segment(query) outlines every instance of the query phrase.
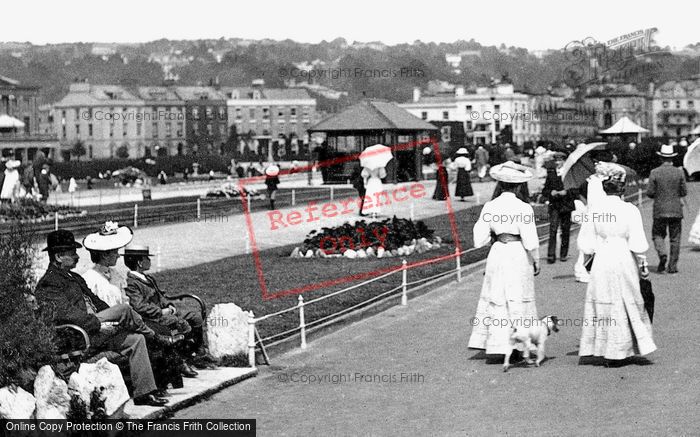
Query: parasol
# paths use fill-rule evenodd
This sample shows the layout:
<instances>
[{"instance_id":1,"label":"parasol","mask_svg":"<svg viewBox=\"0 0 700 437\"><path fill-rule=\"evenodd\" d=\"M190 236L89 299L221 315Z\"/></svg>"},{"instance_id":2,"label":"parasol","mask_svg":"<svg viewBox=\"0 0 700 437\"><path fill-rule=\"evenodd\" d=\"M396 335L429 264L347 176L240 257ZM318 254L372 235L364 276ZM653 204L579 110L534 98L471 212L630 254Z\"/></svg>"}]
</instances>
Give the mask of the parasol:
<instances>
[{"instance_id":1,"label":"parasol","mask_svg":"<svg viewBox=\"0 0 700 437\"><path fill-rule=\"evenodd\" d=\"M26 125L23 122L17 119L6 114L2 114L0 117L0 128L22 128Z\"/></svg>"},{"instance_id":2,"label":"parasol","mask_svg":"<svg viewBox=\"0 0 700 437\"><path fill-rule=\"evenodd\" d=\"M390 148L380 144L376 144L365 149L359 156L361 166L370 170L380 168L384 168L393 157Z\"/></svg>"},{"instance_id":3,"label":"parasol","mask_svg":"<svg viewBox=\"0 0 700 437\"><path fill-rule=\"evenodd\" d=\"M269 165L265 170L265 174L269 176L273 177L278 175L280 171L279 167L275 165Z\"/></svg>"},{"instance_id":4,"label":"parasol","mask_svg":"<svg viewBox=\"0 0 700 437\"><path fill-rule=\"evenodd\" d=\"M683 159L683 167L685 168L689 175L691 175L696 172L700 172L700 138L698 138L688 147Z\"/></svg>"},{"instance_id":5,"label":"parasol","mask_svg":"<svg viewBox=\"0 0 700 437\"><path fill-rule=\"evenodd\" d=\"M604 142L595 142L597 143L579 144L577 148L569 155L561 168L561 173L565 189L577 188L581 186L591 174L595 173L595 164L589 153L594 150L604 150L608 144Z\"/></svg>"}]
</instances>

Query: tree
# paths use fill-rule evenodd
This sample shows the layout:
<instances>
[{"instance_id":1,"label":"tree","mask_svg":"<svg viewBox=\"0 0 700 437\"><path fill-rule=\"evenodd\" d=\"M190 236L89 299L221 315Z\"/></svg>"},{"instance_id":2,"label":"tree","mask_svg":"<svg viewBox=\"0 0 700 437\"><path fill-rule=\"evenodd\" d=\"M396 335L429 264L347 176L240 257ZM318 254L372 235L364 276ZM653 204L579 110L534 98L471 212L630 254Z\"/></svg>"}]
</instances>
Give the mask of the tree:
<instances>
[{"instance_id":1,"label":"tree","mask_svg":"<svg viewBox=\"0 0 700 437\"><path fill-rule=\"evenodd\" d=\"M123 146L118 147L116 151L116 154L117 158L123 159L127 159L129 157L129 153L128 148L126 145L121 145Z\"/></svg>"},{"instance_id":2,"label":"tree","mask_svg":"<svg viewBox=\"0 0 700 437\"><path fill-rule=\"evenodd\" d=\"M76 157L79 162L81 157L86 155L87 151L82 141L83 140L77 140L73 145L70 151L70 155Z\"/></svg>"}]
</instances>

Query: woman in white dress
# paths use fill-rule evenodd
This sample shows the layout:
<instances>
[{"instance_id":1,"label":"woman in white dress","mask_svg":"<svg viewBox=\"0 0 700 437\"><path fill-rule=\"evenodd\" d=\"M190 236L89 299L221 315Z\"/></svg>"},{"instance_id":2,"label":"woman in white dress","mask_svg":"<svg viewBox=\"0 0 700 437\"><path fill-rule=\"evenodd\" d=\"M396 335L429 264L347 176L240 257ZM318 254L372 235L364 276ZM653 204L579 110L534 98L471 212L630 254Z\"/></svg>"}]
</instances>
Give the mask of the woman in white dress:
<instances>
[{"instance_id":1,"label":"woman in white dress","mask_svg":"<svg viewBox=\"0 0 700 437\"><path fill-rule=\"evenodd\" d=\"M372 214L373 218L381 213L381 208L377 203L377 198L376 194L383 192L383 185L381 179L387 176L384 168L374 168L376 169L363 168L361 175L364 181L365 191L365 198L369 198L369 202L365 201L363 204L362 214ZM383 201L383 196L379 196L379 202Z\"/></svg>"},{"instance_id":2,"label":"woman in white dress","mask_svg":"<svg viewBox=\"0 0 700 437\"><path fill-rule=\"evenodd\" d=\"M534 285L534 275L539 274L539 239L537 233L533 209L530 205L515 197L520 185L533 177L532 173L527 167L510 162L491 167L490 176L501 183L503 191L499 196L485 204L473 231L475 248L485 246L495 238L487 259L486 270L468 347L475 349L485 349L486 354L505 354L511 351L510 336L513 326L531 326L537 316ZM514 218L501 221L501 217Z\"/></svg>"},{"instance_id":3,"label":"woman in white dress","mask_svg":"<svg viewBox=\"0 0 700 437\"><path fill-rule=\"evenodd\" d=\"M114 268L119 257L118 249L127 245L133 239L133 232L127 226L119 226L114 222L107 222L99 232L90 234L83 239L83 245L89 250L94 266L81 275L93 293L110 306L129 303L128 297L124 291L127 284L126 275Z\"/></svg>"},{"instance_id":4,"label":"woman in white dress","mask_svg":"<svg viewBox=\"0 0 700 437\"><path fill-rule=\"evenodd\" d=\"M651 322L645 310L640 288L640 278L648 275L645 252L648 248L640 213L636 206L623 200L626 174L623 168L613 163L599 162L596 166L596 172L601 178L606 197L595 201L590 207L578 237L579 248L588 256L594 255L586 293L579 356L600 356L610 360L621 360L634 355L645 355L657 349L653 340Z\"/></svg>"}]
</instances>

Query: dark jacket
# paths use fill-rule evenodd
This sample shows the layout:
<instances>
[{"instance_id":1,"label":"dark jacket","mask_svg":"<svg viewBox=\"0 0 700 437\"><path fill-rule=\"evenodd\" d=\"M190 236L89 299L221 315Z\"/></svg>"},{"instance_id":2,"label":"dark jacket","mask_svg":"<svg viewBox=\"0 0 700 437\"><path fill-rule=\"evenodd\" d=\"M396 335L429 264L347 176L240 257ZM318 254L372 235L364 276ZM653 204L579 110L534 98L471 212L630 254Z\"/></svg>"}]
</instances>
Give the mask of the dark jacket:
<instances>
[{"instance_id":1,"label":"dark jacket","mask_svg":"<svg viewBox=\"0 0 700 437\"><path fill-rule=\"evenodd\" d=\"M90 334L97 334L100 330L100 320L93 314L88 313L84 296L88 297L96 308L97 312L107 309L108 305L104 302L91 291L82 277L76 273L63 270L56 266L51 264L44 275L37 284L35 295L41 309L52 315L55 324L63 324L68 323L80 326Z\"/></svg>"},{"instance_id":2,"label":"dark jacket","mask_svg":"<svg viewBox=\"0 0 700 437\"><path fill-rule=\"evenodd\" d=\"M569 212L575 210L575 206L574 201L576 193L575 190L566 190L566 194L562 196L552 196L551 191L564 191L564 185L560 176L558 176L555 169L548 169L546 179L542 191L542 195L549 203L549 207L557 210L561 212Z\"/></svg>"},{"instance_id":3,"label":"dark jacket","mask_svg":"<svg viewBox=\"0 0 700 437\"><path fill-rule=\"evenodd\" d=\"M654 199L653 212L653 217L656 218L666 217L671 218L683 218L683 212L681 198L687 196L687 189L685 181L685 177L682 169L678 167L674 167L671 162L665 162L660 166L652 170L650 174L647 192L649 197Z\"/></svg>"},{"instance_id":4,"label":"dark jacket","mask_svg":"<svg viewBox=\"0 0 700 437\"><path fill-rule=\"evenodd\" d=\"M170 302L159 288L154 278L144 274L146 282L131 272L127 274L127 284L125 291L130 300L130 304L133 309L145 319L153 320L164 325L170 325L177 322L178 318L173 315L163 315L161 310L167 308Z\"/></svg>"},{"instance_id":5,"label":"dark jacket","mask_svg":"<svg viewBox=\"0 0 700 437\"><path fill-rule=\"evenodd\" d=\"M267 175L265 179L265 183L268 191L273 191L277 190L280 183L278 176L271 176Z\"/></svg>"}]
</instances>

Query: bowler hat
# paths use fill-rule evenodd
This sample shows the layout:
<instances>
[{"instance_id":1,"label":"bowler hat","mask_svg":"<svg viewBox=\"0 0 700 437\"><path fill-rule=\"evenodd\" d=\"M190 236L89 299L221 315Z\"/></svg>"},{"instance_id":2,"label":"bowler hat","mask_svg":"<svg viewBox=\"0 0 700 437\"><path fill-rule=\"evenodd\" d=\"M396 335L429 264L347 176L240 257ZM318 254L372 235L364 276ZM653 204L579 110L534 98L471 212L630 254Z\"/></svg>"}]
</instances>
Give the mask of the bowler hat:
<instances>
[{"instance_id":1,"label":"bowler hat","mask_svg":"<svg viewBox=\"0 0 700 437\"><path fill-rule=\"evenodd\" d=\"M148 246L140 245L130 245L124 248L124 256L154 256L151 254Z\"/></svg>"},{"instance_id":2,"label":"bowler hat","mask_svg":"<svg viewBox=\"0 0 700 437\"><path fill-rule=\"evenodd\" d=\"M67 230L60 229L55 231L50 232L47 236L47 247L42 251L57 250L55 251L81 248L83 246L81 244L75 241L75 238L73 233Z\"/></svg>"}]
</instances>

